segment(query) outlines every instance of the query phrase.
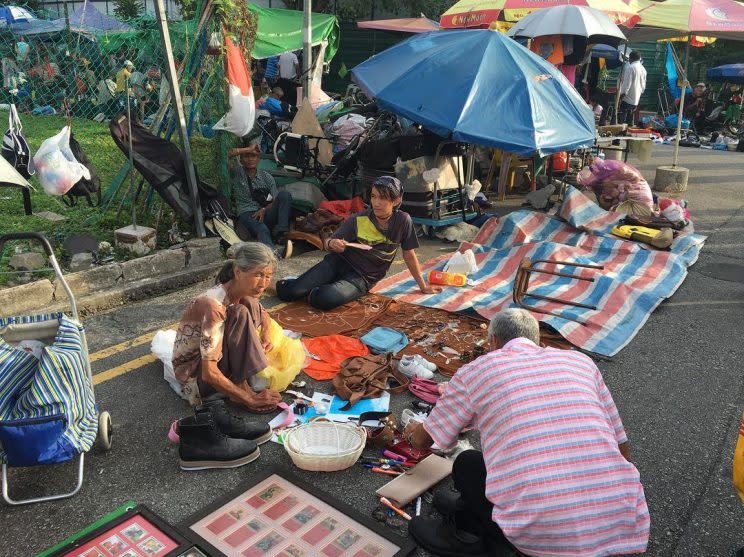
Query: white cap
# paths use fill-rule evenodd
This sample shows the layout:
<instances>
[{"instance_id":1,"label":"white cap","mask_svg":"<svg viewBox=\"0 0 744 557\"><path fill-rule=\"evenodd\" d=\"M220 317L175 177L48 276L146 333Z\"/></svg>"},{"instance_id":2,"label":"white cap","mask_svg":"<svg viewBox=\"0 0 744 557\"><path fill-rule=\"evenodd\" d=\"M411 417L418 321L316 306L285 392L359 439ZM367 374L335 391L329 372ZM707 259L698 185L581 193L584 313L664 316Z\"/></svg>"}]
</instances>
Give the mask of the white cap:
<instances>
[{"instance_id":1,"label":"white cap","mask_svg":"<svg viewBox=\"0 0 744 557\"><path fill-rule=\"evenodd\" d=\"M124 64L125 66L134 68L134 66L133 62L129 60L125 60Z\"/></svg>"}]
</instances>

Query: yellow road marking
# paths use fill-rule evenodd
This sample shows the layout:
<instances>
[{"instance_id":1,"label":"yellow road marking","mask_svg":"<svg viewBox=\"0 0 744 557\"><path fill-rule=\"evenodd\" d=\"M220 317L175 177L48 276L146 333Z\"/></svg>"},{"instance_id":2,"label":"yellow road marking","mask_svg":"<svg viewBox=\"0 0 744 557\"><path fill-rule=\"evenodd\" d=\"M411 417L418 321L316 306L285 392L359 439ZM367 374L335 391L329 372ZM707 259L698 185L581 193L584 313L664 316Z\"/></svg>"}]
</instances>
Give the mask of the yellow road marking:
<instances>
[{"instance_id":1,"label":"yellow road marking","mask_svg":"<svg viewBox=\"0 0 744 557\"><path fill-rule=\"evenodd\" d=\"M157 331L152 331L150 332L135 338L100 350L89 355L89 360L91 363L101 359L103 359L133 347L141 345L151 341ZM177 327L179 323L175 323L162 328L168 329Z\"/></svg>"},{"instance_id":2,"label":"yellow road marking","mask_svg":"<svg viewBox=\"0 0 744 557\"><path fill-rule=\"evenodd\" d=\"M96 385L124 374L138 369L150 363L157 361L158 358L152 354L147 354L138 358L137 358L119 366L110 369L104 372L99 373L93 376L93 384Z\"/></svg>"},{"instance_id":3,"label":"yellow road marking","mask_svg":"<svg viewBox=\"0 0 744 557\"><path fill-rule=\"evenodd\" d=\"M93 375L93 384L97 385L104 382L129 372L134 371L157 360L156 356L152 354L145 355L100 373ZM122 351L145 343L151 341L156 332L156 330L133 339L114 345L91 354L90 359L91 363L100 359L105 358ZM267 309L269 313L279 310L288 305L288 303L284 302ZM177 327L179 323L174 323L163 328L169 329Z\"/></svg>"}]
</instances>

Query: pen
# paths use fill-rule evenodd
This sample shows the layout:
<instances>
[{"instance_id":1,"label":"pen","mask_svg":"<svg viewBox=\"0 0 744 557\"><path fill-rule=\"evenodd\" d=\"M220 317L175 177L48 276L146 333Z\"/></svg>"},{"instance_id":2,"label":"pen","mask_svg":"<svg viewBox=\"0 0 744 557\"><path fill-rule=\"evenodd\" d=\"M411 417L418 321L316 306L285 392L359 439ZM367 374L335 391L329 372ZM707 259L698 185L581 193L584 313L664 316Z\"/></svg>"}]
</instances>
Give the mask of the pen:
<instances>
[{"instance_id":1,"label":"pen","mask_svg":"<svg viewBox=\"0 0 744 557\"><path fill-rule=\"evenodd\" d=\"M390 475L398 476L404 473L402 472L401 472L374 467L370 469L372 472Z\"/></svg>"},{"instance_id":2,"label":"pen","mask_svg":"<svg viewBox=\"0 0 744 557\"><path fill-rule=\"evenodd\" d=\"M392 510L397 514L403 518L407 520L411 520L411 516L409 514L395 506L385 497L380 497L380 503L385 506Z\"/></svg>"},{"instance_id":3,"label":"pen","mask_svg":"<svg viewBox=\"0 0 744 557\"><path fill-rule=\"evenodd\" d=\"M398 454L388 450L384 450L382 454L386 457L399 462L406 462L407 460L406 458Z\"/></svg>"},{"instance_id":4,"label":"pen","mask_svg":"<svg viewBox=\"0 0 744 557\"><path fill-rule=\"evenodd\" d=\"M383 458L369 457L363 457L362 460L365 463L375 463L386 464L394 466L412 467L413 465L406 462L402 462L397 460Z\"/></svg>"}]
</instances>

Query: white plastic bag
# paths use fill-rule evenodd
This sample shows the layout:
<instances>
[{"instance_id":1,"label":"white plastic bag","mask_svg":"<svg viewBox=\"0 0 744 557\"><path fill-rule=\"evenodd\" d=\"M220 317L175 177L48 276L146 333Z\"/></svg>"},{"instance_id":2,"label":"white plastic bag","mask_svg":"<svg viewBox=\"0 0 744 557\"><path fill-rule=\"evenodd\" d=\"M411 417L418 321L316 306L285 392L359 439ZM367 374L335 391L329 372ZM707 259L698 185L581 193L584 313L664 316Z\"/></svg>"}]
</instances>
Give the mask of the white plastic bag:
<instances>
[{"instance_id":1,"label":"white plastic bag","mask_svg":"<svg viewBox=\"0 0 744 557\"><path fill-rule=\"evenodd\" d=\"M193 405L198 404L199 402L198 388L195 379L186 384L182 384L176 379L172 362L174 345L177 331L170 329L168 330L160 330L156 333L151 342L151 351L157 358L161 360L164 366L164 378L170 386L179 396Z\"/></svg>"},{"instance_id":2,"label":"white plastic bag","mask_svg":"<svg viewBox=\"0 0 744 557\"><path fill-rule=\"evenodd\" d=\"M450 273L456 273L468 275L476 272L478 268L473 250L469 249L462 253L458 251L454 252L445 266L443 271Z\"/></svg>"},{"instance_id":3,"label":"white plastic bag","mask_svg":"<svg viewBox=\"0 0 744 557\"><path fill-rule=\"evenodd\" d=\"M44 141L35 155L33 160L37 170L37 175L44 190L47 194L60 196L65 194L82 178L91 179L89 170L76 160L69 146L70 130L69 126L65 126L58 134Z\"/></svg>"}]
</instances>

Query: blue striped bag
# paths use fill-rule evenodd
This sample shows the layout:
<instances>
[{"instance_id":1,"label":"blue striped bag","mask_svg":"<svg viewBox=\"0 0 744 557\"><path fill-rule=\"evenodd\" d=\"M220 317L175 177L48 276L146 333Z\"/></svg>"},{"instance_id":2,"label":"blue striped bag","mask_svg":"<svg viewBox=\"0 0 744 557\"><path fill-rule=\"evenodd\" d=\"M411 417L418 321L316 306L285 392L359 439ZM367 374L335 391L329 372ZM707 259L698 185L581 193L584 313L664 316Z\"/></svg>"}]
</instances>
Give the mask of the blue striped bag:
<instances>
[{"instance_id":1,"label":"blue striped bag","mask_svg":"<svg viewBox=\"0 0 744 557\"><path fill-rule=\"evenodd\" d=\"M25 324L56 320L58 325L54 342L43 349L39 359L19 347L12 346L0 337L0 458L12 466L29 466L64 462L91 448L97 434L97 418L92 385L87 375L82 339L83 331L82 325L60 313L38 316L0 319L0 330L11 324Z\"/></svg>"}]
</instances>

